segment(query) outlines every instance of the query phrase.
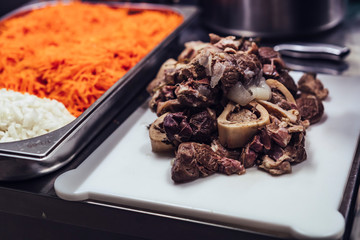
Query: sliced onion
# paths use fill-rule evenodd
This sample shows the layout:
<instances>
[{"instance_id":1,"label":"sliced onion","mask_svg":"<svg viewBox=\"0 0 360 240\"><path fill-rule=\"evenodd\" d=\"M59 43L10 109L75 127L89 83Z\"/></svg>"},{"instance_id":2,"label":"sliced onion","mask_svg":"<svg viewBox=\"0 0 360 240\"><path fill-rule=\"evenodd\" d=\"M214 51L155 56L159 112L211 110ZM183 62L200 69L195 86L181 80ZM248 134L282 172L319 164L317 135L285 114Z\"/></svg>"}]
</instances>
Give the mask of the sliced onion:
<instances>
[{"instance_id":1,"label":"sliced onion","mask_svg":"<svg viewBox=\"0 0 360 240\"><path fill-rule=\"evenodd\" d=\"M271 90L269 86L265 83L265 78L263 81L262 79L260 83L258 86L252 85L254 86L249 87L249 90L252 94L255 99L264 100L269 100L271 97Z\"/></svg>"},{"instance_id":2,"label":"sliced onion","mask_svg":"<svg viewBox=\"0 0 360 240\"><path fill-rule=\"evenodd\" d=\"M260 82L258 86L254 85L250 86L247 90L241 83L242 82L237 82L230 90L227 95L228 99L233 101L243 106L247 104L254 99L265 100L269 100L271 97L271 91L270 87L266 84L264 77Z\"/></svg>"},{"instance_id":3,"label":"sliced onion","mask_svg":"<svg viewBox=\"0 0 360 240\"><path fill-rule=\"evenodd\" d=\"M237 82L229 91L227 95L227 98L243 106L250 102L250 101L254 99L254 98L250 92L240 83L242 82Z\"/></svg>"},{"instance_id":4,"label":"sliced onion","mask_svg":"<svg viewBox=\"0 0 360 240\"><path fill-rule=\"evenodd\" d=\"M255 74L255 72L250 70L249 68L246 68L244 71L245 76L248 78L253 78Z\"/></svg>"},{"instance_id":5,"label":"sliced onion","mask_svg":"<svg viewBox=\"0 0 360 240\"><path fill-rule=\"evenodd\" d=\"M211 77L210 85L213 89L216 86L223 75L226 67L225 65L219 62L216 62L213 67L213 75Z\"/></svg>"},{"instance_id":6,"label":"sliced onion","mask_svg":"<svg viewBox=\"0 0 360 240\"><path fill-rule=\"evenodd\" d=\"M211 53L207 50L203 50L198 56L199 56L198 61L198 63L204 67L205 68L205 72L207 76L211 76L212 74L211 64L212 62L212 57Z\"/></svg>"}]
</instances>

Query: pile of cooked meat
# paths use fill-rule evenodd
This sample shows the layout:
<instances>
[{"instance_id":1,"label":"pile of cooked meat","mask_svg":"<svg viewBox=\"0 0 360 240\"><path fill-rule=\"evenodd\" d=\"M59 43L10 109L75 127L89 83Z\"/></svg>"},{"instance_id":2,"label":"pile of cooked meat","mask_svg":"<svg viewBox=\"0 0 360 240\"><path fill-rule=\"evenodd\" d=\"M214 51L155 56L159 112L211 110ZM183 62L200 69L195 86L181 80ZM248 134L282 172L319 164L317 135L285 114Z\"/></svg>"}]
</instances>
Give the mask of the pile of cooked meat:
<instances>
[{"instance_id":1,"label":"pile of cooked meat","mask_svg":"<svg viewBox=\"0 0 360 240\"><path fill-rule=\"evenodd\" d=\"M273 175L279 175L291 172L293 165L304 161L307 157L305 149L305 134L309 125L320 121L324 111L323 100L328 96L328 91L314 73L305 73L296 85L278 52L269 47L260 47L256 41L230 36L226 37L210 34L210 42L193 41L185 44L185 48L177 60L169 59L163 64L156 77L148 86L147 90L151 95L149 106L159 117L150 125L149 132L153 152L175 152L175 159L172 166L172 178L174 182L186 182L218 172L228 174L244 174L247 168L255 166Z\"/></svg>"}]
</instances>

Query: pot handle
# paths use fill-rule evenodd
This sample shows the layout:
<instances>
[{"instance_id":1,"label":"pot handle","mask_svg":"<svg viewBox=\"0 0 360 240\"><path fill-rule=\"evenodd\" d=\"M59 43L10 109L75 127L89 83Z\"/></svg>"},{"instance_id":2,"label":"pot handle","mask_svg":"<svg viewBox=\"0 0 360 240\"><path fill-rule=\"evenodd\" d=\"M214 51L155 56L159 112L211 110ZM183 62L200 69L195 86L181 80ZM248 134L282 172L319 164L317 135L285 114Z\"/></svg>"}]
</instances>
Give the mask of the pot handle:
<instances>
[{"instance_id":1,"label":"pot handle","mask_svg":"<svg viewBox=\"0 0 360 240\"><path fill-rule=\"evenodd\" d=\"M298 58L319 59L323 59L339 61L343 60L350 52L350 49L347 47L336 45L331 44L315 43L286 43L284 44L279 44L274 46L274 50L279 52L281 55Z\"/></svg>"}]
</instances>

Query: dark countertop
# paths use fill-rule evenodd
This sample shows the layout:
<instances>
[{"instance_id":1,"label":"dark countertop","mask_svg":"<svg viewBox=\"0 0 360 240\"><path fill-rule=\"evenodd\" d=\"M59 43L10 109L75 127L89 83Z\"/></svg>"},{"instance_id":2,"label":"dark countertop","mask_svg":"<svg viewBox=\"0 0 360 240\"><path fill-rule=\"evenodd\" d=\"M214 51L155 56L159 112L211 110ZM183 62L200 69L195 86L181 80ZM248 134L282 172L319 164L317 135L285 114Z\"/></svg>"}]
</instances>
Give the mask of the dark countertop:
<instances>
[{"instance_id":1,"label":"dark countertop","mask_svg":"<svg viewBox=\"0 0 360 240\"><path fill-rule=\"evenodd\" d=\"M0 182L0 218L1 222L0 233L1 239L96 239L169 239L169 235L174 239L240 239L274 239L247 232L242 232L232 229L214 225L209 225L185 219L174 218L136 209L131 209L121 206L112 206L105 204L89 202L71 202L60 199L56 196L53 185L56 178L64 172L77 167L101 142L115 130L124 119L124 111L115 117L93 143L80 153L78 157L63 168L47 175L30 180L15 182ZM347 46L351 49L351 53L343 63L334 65L332 62L320 63L331 69L338 69L334 74L345 76L360 76L360 2L351 2L346 18L343 23L331 30L311 37L306 37L300 41L333 43ZM350 239L350 234L355 239L360 239L360 230L356 227L360 224L359 215L360 197L356 206L356 198L359 181L358 176L359 168L356 164L352 174L351 184L356 189L349 194L350 202L342 211L347 217L347 228L343 239ZM207 40L207 35L210 30L203 27L200 21L196 21L193 25L182 34L178 42L179 46L187 41L196 39ZM265 44L271 45L279 41L287 41L288 39L282 40L266 40ZM354 158L359 160L359 151ZM130 107L126 111L130 112L134 110ZM355 226L353 233L351 226ZM144 99L137 99L138 102Z\"/></svg>"}]
</instances>

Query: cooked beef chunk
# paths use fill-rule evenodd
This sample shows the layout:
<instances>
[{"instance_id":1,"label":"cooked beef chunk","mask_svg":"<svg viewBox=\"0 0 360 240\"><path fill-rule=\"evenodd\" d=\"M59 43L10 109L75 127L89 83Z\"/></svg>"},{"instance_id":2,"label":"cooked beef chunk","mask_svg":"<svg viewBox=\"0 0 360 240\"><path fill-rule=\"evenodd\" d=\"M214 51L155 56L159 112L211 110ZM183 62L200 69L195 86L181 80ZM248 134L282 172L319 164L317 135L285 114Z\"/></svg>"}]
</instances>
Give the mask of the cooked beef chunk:
<instances>
[{"instance_id":1,"label":"cooked beef chunk","mask_svg":"<svg viewBox=\"0 0 360 240\"><path fill-rule=\"evenodd\" d=\"M245 169L239 161L230 158L222 157L214 152L209 145L192 142L187 142L179 145L176 153L176 157L174 163L172 167L172 177L173 181L179 183L191 181L196 179L200 177L205 177L217 172L228 174L241 174L245 172Z\"/></svg>"},{"instance_id":2,"label":"cooked beef chunk","mask_svg":"<svg viewBox=\"0 0 360 240\"><path fill-rule=\"evenodd\" d=\"M293 95L295 95L297 91L297 87L294 81L288 74L287 69L285 64L281 58L280 54L274 50L270 47L262 47L258 49L260 61L263 65L263 72L264 76L266 79L271 78L276 79L286 86Z\"/></svg>"},{"instance_id":3,"label":"cooked beef chunk","mask_svg":"<svg viewBox=\"0 0 360 240\"><path fill-rule=\"evenodd\" d=\"M269 63L271 59L275 58L279 58L280 56L280 54L272 48L270 47L260 47L258 51L259 52L260 60L264 63Z\"/></svg>"},{"instance_id":4,"label":"cooked beef chunk","mask_svg":"<svg viewBox=\"0 0 360 240\"><path fill-rule=\"evenodd\" d=\"M173 77L169 77L175 70L178 63L177 62L175 59L169 58L171 59L169 59L163 63L160 69L157 74L155 79L147 86L147 92L151 94L151 95L154 94L157 89L162 86L170 84L173 84Z\"/></svg>"},{"instance_id":5,"label":"cooked beef chunk","mask_svg":"<svg viewBox=\"0 0 360 240\"><path fill-rule=\"evenodd\" d=\"M259 55L261 60L265 62L265 61L269 62L271 58L276 58L280 57L280 54L271 47L260 47L259 50Z\"/></svg>"},{"instance_id":6,"label":"cooked beef chunk","mask_svg":"<svg viewBox=\"0 0 360 240\"><path fill-rule=\"evenodd\" d=\"M209 34L210 44L214 44L213 45L220 41L222 38L221 36L220 38L220 36L213 33L211 33Z\"/></svg>"},{"instance_id":7,"label":"cooked beef chunk","mask_svg":"<svg viewBox=\"0 0 360 240\"><path fill-rule=\"evenodd\" d=\"M291 162L298 163L302 162L302 161L306 160L307 156L305 148L305 138L301 138L303 139L298 143L292 142L287 146L284 149L285 154L290 157L291 161Z\"/></svg>"},{"instance_id":8,"label":"cooked beef chunk","mask_svg":"<svg viewBox=\"0 0 360 240\"><path fill-rule=\"evenodd\" d=\"M160 116L165 113L170 112L178 112L183 110L184 108L184 106L179 103L178 99L171 99L164 102L158 102L157 106L156 111L157 116Z\"/></svg>"},{"instance_id":9,"label":"cooked beef chunk","mask_svg":"<svg viewBox=\"0 0 360 240\"><path fill-rule=\"evenodd\" d=\"M192 115L189 121L192 131L192 140L197 142L204 143L209 143L211 142L213 133L217 130L217 126L216 117L214 113L210 113L209 110L205 110Z\"/></svg>"},{"instance_id":10,"label":"cooked beef chunk","mask_svg":"<svg viewBox=\"0 0 360 240\"><path fill-rule=\"evenodd\" d=\"M196 179L200 177L200 173L199 168L197 164L198 159L194 158L198 155L196 153L197 149L195 149L194 145L190 143L184 143L179 145L177 151L175 160L171 170L172 180L179 183L191 181ZM214 158L208 158L209 165L212 166L210 162L214 162ZM206 151L204 151L205 157L208 155ZM214 170L210 173L216 172Z\"/></svg>"},{"instance_id":11,"label":"cooked beef chunk","mask_svg":"<svg viewBox=\"0 0 360 240\"><path fill-rule=\"evenodd\" d=\"M297 106L300 112L303 121L304 120L309 120L311 125L312 124L313 124L320 121L324 112L324 107L322 101L315 96L316 95L308 94L301 94L299 98L296 99Z\"/></svg>"},{"instance_id":12,"label":"cooked beef chunk","mask_svg":"<svg viewBox=\"0 0 360 240\"><path fill-rule=\"evenodd\" d=\"M182 53L178 56L178 62L183 63L189 63L197 54L198 56L199 51L204 48L209 46L211 44L198 41L191 41L186 43L185 44L185 48Z\"/></svg>"},{"instance_id":13,"label":"cooked beef chunk","mask_svg":"<svg viewBox=\"0 0 360 240\"><path fill-rule=\"evenodd\" d=\"M227 36L229 37L222 38L213 45L218 48L225 50L223 49L230 48L236 50L238 50L241 44L240 40L235 40L237 39L233 36Z\"/></svg>"},{"instance_id":14,"label":"cooked beef chunk","mask_svg":"<svg viewBox=\"0 0 360 240\"><path fill-rule=\"evenodd\" d=\"M220 78L220 81L222 85L222 90L224 91L225 95L229 90L231 88L239 81L240 77L241 76L235 63L229 62L224 62L222 64L224 68L223 72Z\"/></svg>"},{"instance_id":15,"label":"cooked beef chunk","mask_svg":"<svg viewBox=\"0 0 360 240\"><path fill-rule=\"evenodd\" d=\"M276 161L267 155L264 155L261 163L259 166L259 168L264 170L268 172L273 175L280 175L291 172L291 166L289 162L285 160L283 161Z\"/></svg>"},{"instance_id":16,"label":"cooked beef chunk","mask_svg":"<svg viewBox=\"0 0 360 240\"><path fill-rule=\"evenodd\" d=\"M245 86L251 84L259 78L262 68L261 63L255 54L247 52L237 51L239 45L239 41L232 38L223 38L215 43L217 44L207 46L198 51L198 54L192 58L188 64L179 71L179 78L185 80L189 78L196 79L211 77L214 82L211 86L214 87L220 79L223 89L225 92L233 86L240 80ZM253 45L252 49L257 49Z\"/></svg>"},{"instance_id":17,"label":"cooked beef chunk","mask_svg":"<svg viewBox=\"0 0 360 240\"><path fill-rule=\"evenodd\" d=\"M262 68L264 76L268 79L269 78L275 78L275 79L279 78L279 74L276 69L276 66L272 64L263 64L263 70Z\"/></svg>"},{"instance_id":18,"label":"cooked beef chunk","mask_svg":"<svg viewBox=\"0 0 360 240\"><path fill-rule=\"evenodd\" d=\"M262 63L265 64L270 64L275 66L279 69L284 69L286 68L285 64L281 58L280 54L272 48L270 47L260 47L258 50L259 57Z\"/></svg>"},{"instance_id":19,"label":"cooked beef chunk","mask_svg":"<svg viewBox=\"0 0 360 240\"><path fill-rule=\"evenodd\" d=\"M260 133L259 135L255 135L253 139L249 144L249 148L253 150L258 153L262 152L264 148L264 143L261 142L261 138Z\"/></svg>"},{"instance_id":20,"label":"cooked beef chunk","mask_svg":"<svg viewBox=\"0 0 360 240\"><path fill-rule=\"evenodd\" d=\"M286 127L281 121L274 117L272 117L271 120L272 120L271 124L266 125L266 127L265 128L267 133L273 141L277 143L279 146L284 147L289 143L291 139L291 135L288 131Z\"/></svg>"},{"instance_id":21,"label":"cooked beef chunk","mask_svg":"<svg viewBox=\"0 0 360 240\"><path fill-rule=\"evenodd\" d=\"M213 133L215 132L217 127L216 118L215 114L209 110L204 110L193 114L186 115L184 112L170 113L164 118L164 129L166 133L168 139L176 145L182 142L193 141L204 143L211 143Z\"/></svg>"},{"instance_id":22,"label":"cooked beef chunk","mask_svg":"<svg viewBox=\"0 0 360 240\"><path fill-rule=\"evenodd\" d=\"M237 65L239 67L242 78L242 82L244 86L247 86L254 83L258 84L259 83L255 82L259 80L259 75L261 72L262 66L260 61L255 54L249 54L241 52L237 52L235 55Z\"/></svg>"},{"instance_id":23,"label":"cooked beef chunk","mask_svg":"<svg viewBox=\"0 0 360 240\"><path fill-rule=\"evenodd\" d=\"M218 88L211 88L210 83L208 79L194 80L190 78L185 82L178 85L175 91L177 98L182 105L189 107L197 108L202 107L207 107L216 104L218 101Z\"/></svg>"},{"instance_id":24,"label":"cooked beef chunk","mask_svg":"<svg viewBox=\"0 0 360 240\"><path fill-rule=\"evenodd\" d=\"M224 157L220 157L217 162L218 164L218 172L220 173L224 173L228 175L235 174L240 174L238 175L245 173L245 169L241 162L236 160Z\"/></svg>"},{"instance_id":25,"label":"cooked beef chunk","mask_svg":"<svg viewBox=\"0 0 360 240\"><path fill-rule=\"evenodd\" d=\"M164 124L163 124L166 135L169 140L175 144L179 143L180 142L184 142L189 141L192 135L192 129L187 119L187 116L182 112L178 112L176 113L169 113L164 119Z\"/></svg>"},{"instance_id":26,"label":"cooked beef chunk","mask_svg":"<svg viewBox=\"0 0 360 240\"><path fill-rule=\"evenodd\" d=\"M250 144L247 144L243 149L240 158L240 160L246 169L247 168L251 167L255 164L256 158L257 160L258 155L255 151L250 148Z\"/></svg>"},{"instance_id":27,"label":"cooked beef chunk","mask_svg":"<svg viewBox=\"0 0 360 240\"><path fill-rule=\"evenodd\" d=\"M206 71L205 67L201 65L198 61L199 56L202 56L199 54L189 63L187 64L182 68L178 70L178 82L186 81L189 79L202 79L207 77Z\"/></svg>"},{"instance_id":28,"label":"cooked beef chunk","mask_svg":"<svg viewBox=\"0 0 360 240\"><path fill-rule=\"evenodd\" d=\"M287 70L280 70L279 73L279 77L276 79L281 83L290 91L293 96L296 96L296 94L298 90L298 88L294 80L289 74Z\"/></svg>"},{"instance_id":29,"label":"cooked beef chunk","mask_svg":"<svg viewBox=\"0 0 360 240\"><path fill-rule=\"evenodd\" d=\"M218 139L214 139L211 144L211 147L214 152L223 157L234 159L239 159L240 155L240 149L231 149L231 150L224 147L223 147Z\"/></svg>"},{"instance_id":30,"label":"cooked beef chunk","mask_svg":"<svg viewBox=\"0 0 360 240\"><path fill-rule=\"evenodd\" d=\"M152 96L151 101L150 99L149 105L150 109L155 112L157 111L158 104L161 102L164 102L171 99L175 99L175 91L176 87L171 85L166 85L157 89Z\"/></svg>"},{"instance_id":31,"label":"cooked beef chunk","mask_svg":"<svg viewBox=\"0 0 360 240\"><path fill-rule=\"evenodd\" d=\"M254 46L254 44L256 45L255 41L251 40L247 40L243 39L242 43L239 49L241 51L249 53L254 53L254 50L258 51L258 48Z\"/></svg>"},{"instance_id":32,"label":"cooked beef chunk","mask_svg":"<svg viewBox=\"0 0 360 240\"><path fill-rule=\"evenodd\" d=\"M272 95L270 100L269 101L277 105L285 110L296 109L297 109L296 105L286 100L284 96L278 91L276 89L272 89Z\"/></svg>"},{"instance_id":33,"label":"cooked beef chunk","mask_svg":"<svg viewBox=\"0 0 360 240\"><path fill-rule=\"evenodd\" d=\"M260 140L263 145L263 148L265 152L270 150L271 148L271 139L266 130L266 128L262 128L262 130L261 128L258 134L260 136Z\"/></svg>"},{"instance_id":34,"label":"cooked beef chunk","mask_svg":"<svg viewBox=\"0 0 360 240\"><path fill-rule=\"evenodd\" d=\"M320 80L316 78L316 74L307 73L303 75L298 82L298 87L301 92L306 93L312 94L314 95L321 100L324 100L328 95L328 89L325 88Z\"/></svg>"},{"instance_id":35,"label":"cooked beef chunk","mask_svg":"<svg viewBox=\"0 0 360 240\"><path fill-rule=\"evenodd\" d=\"M210 32L209 36L210 40L210 44L214 45L221 49L231 48L232 49L241 51L254 54L258 52L258 48L255 40L253 39L247 39L241 38L236 40L234 36L229 36L224 38Z\"/></svg>"}]
</instances>

